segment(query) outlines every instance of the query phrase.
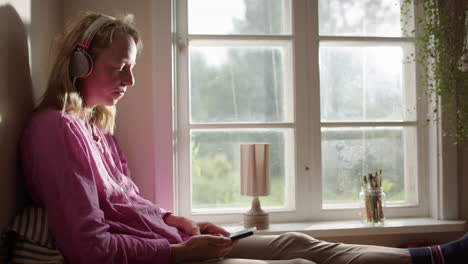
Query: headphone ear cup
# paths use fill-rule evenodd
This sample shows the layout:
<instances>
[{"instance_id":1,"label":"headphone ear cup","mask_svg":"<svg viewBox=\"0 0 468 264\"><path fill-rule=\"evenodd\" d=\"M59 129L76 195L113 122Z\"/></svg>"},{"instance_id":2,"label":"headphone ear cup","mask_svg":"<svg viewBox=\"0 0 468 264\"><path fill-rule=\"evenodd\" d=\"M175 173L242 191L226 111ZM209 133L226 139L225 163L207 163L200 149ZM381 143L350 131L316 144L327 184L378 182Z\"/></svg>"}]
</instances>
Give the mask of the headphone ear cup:
<instances>
[{"instance_id":1,"label":"headphone ear cup","mask_svg":"<svg viewBox=\"0 0 468 264\"><path fill-rule=\"evenodd\" d=\"M72 76L76 78L84 78L90 75L93 69L94 64L91 55L84 50L78 49L73 52L73 53L71 57L70 64L70 69L69 69Z\"/></svg>"}]
</instances>

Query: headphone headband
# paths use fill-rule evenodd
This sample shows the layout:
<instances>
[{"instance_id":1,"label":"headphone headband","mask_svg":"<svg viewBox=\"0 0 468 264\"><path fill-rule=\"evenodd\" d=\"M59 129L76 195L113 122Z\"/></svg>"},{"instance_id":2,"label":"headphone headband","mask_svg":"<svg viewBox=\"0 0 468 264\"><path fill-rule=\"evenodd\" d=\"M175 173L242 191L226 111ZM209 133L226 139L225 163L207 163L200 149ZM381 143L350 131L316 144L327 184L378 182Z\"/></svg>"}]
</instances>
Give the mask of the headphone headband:
<instances>
[{"instance_id":1,"label":"headphone headband","mask_svg":"<svg viewBox=\"0 0 468 264\"><path fill-rule=\"evenodd\" d=\"M110 21L115 20L115 18L106 15L102 15L102 16L95 20L88 28L84 33L80 41L79 41L77 45L85 50L88 50L93 39L96 33L102 25Z\"/></svg>"}]
</instances>

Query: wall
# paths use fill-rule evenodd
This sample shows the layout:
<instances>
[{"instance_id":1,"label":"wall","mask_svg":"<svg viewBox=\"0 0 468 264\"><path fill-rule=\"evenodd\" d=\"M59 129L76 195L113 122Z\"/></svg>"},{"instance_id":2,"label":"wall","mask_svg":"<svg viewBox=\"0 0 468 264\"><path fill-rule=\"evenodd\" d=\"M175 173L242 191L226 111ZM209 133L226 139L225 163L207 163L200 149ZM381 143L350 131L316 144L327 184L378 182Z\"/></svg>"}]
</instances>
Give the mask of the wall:
<instances>
[{"instance_id":1,"label":"wall","mask_svg":"<svg viewBox=\"0 0 468 264\"><path fill-rule=\"evenodd\" d=\"M459 206L459 218L464 220L468 222L468 142L458 145L458 179L459 183L458 190L459 198L458 202ZM464 230L468 232L468 223Z\"/></svg>"},{"instance_id":2,"label":"wall","mask_svg":"<svg viewBox=\"0 0 468 264\"><path fill-rule=\"evenodd\" d=\"M50 40L58 31L61 25L61 13L59 0L48 0L42 1L20 0L9 1L0 0L0 150L0 230L4 229L18 209L26 199L25 192L22 187L20 175L17 163L17 146L20 134L25 121L33 109L34 103L44 91L47 77L47 62ZM31 50L28 46L28 40L30 44Z\"/></svg>"},{"instance_id":3,"label":"wall","mask_svg":"<svg viewBox=\"0 0 468 264\"><path fill-rule=\"evenodd\" d=\"M46 89L49 70L49 63L53 40L56 35L62 31L64 19L62 14L63 4L61 0L43 0L39 1L33 0L29 0L31 3L31 30L30 34L31 42L31 53L32 57L31 62L31 71L33 86L33 92L35 104L36 106Z\"/></svg>"},{"instance_id":4,"label":"wall","mask_svg":"<svg viewBox=\"0 0 468 264\"><path fill-rule=\"evenodd\" d=\"M26 24L29 24L30 16L23 11L30 9L28 5L23 9L16 8L8 3L0 6L0 44L0 92L0 145L1 149L0 170L0 202L1 206L0 225L2 229L7 225L8 220L14 213L20 205L22 201L20 183L16 156L17 154L16 147L18 139L18 135L21 131L22 124L27 115L32 109L32 87L29 66L29 55L27 39L28 37ZM24 98L24 108L22 107L21 102ZM22 13L21 17L18 11Z\"/></svg>"}]
</instances>

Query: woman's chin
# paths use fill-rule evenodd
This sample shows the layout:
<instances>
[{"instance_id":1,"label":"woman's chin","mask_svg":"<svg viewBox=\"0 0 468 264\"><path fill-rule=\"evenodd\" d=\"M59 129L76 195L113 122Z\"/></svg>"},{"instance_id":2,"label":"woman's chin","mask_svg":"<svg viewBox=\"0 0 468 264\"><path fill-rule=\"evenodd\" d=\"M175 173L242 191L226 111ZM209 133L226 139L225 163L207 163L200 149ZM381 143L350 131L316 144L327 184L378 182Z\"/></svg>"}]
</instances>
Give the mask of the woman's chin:
<instances>
[{"instance_id":1,"label":"woman's chin","mask_svg":"<svg viewBox=\"0 0 468 264\"><path fill-rule=\"evenodd\" d=\"M108 106L112 106L116 105L119 100L123 97L123 94L114 94L116 95L111 98L110 97L107 103L106 101L106 105Z\"/></svg>"}]
</instances>

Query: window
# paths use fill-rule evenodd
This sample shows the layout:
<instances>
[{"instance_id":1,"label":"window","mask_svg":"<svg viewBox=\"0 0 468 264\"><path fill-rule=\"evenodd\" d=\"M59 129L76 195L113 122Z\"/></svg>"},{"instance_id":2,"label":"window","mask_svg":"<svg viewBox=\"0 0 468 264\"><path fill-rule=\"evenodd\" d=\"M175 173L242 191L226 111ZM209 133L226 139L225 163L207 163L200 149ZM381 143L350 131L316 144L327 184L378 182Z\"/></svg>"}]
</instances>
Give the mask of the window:
<instances>
[{"instance_id":1,"label":"window","mask_svg":"<svg viewBox=\"0 0 468 264\"><path fill-rule=\"evenodd\" d=\"M418 174L417 167L417 126L415 68L408 58L414 53L414 44L402 38L401 30L399 1L392 0L378 1L320 0L318 4L319 10L319 54L321 133L322 187L323 208L335 208L349 204L354 204L360 189L360 175L382 168L384 175L383 186L388 198L389 205L403 204L414 205L418 203L416 179Z\"/></svg>"},{"instance_id":2,"label":"window","mask_svg":"<svg viewBox=\"0 0 468 264\"><path fill-rule=\"evenodd\" d=\"M383 168L384 186L389 202L388 216L428 215L428 206L420 189L424 184L423 171L419 165L424 156L420 154L424 145L419 143L423 132L419 121L421 113L416 98L416 66L406 58L415 51L413 43L401 36L399 0L374 1L362 0L319 0L315 1L295 0L177 0L176 4L177 60L176 74L177 206L179 213L199 220L208 219L223 222L236 220L250 205L251 197L241 197L239 189L240 180L239 173L240 143L271 143L271 196L261 198L262 204L271 213L272 221L328 219L356 219L361 174Z\"/></svg>"}]
</instances>

